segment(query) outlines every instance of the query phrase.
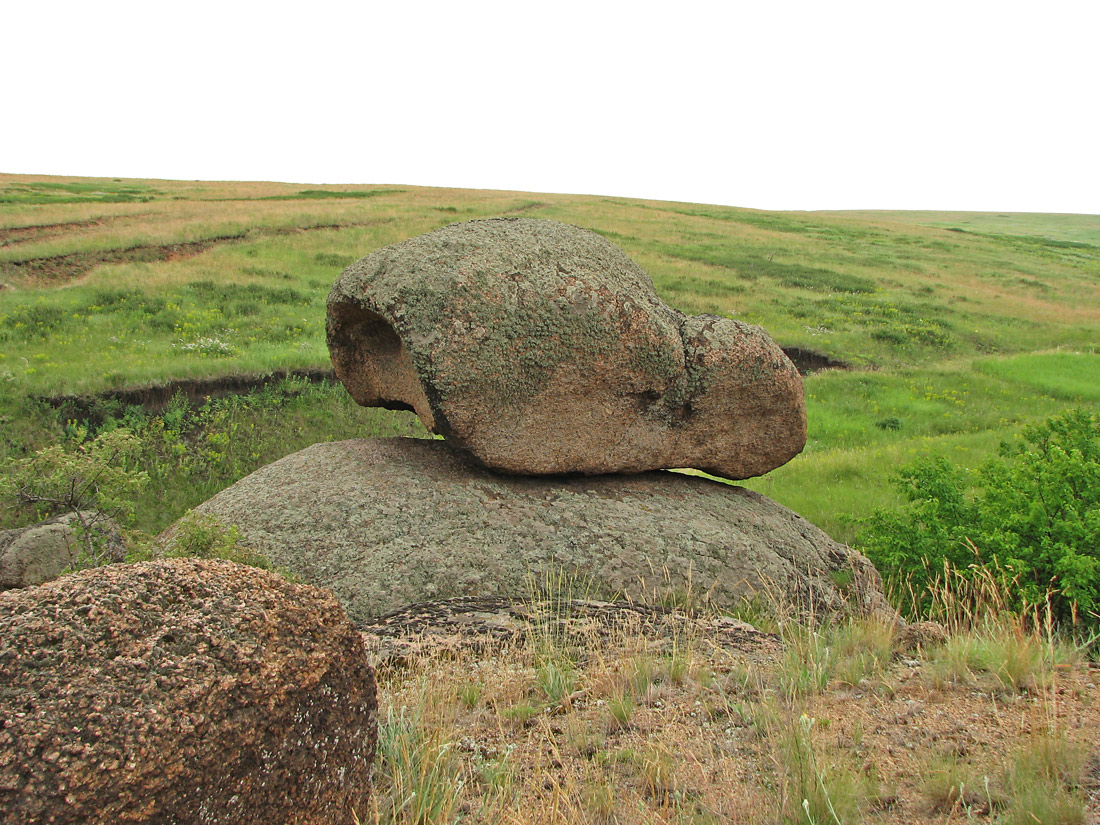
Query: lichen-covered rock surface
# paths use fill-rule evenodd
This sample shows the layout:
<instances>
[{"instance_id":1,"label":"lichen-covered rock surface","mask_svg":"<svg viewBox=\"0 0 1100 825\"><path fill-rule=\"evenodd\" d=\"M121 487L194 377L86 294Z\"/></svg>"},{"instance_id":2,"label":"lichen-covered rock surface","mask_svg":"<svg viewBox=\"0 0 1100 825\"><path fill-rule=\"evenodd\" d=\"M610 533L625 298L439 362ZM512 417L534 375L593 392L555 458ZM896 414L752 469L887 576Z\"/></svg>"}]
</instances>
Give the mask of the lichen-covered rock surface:
<instances>
[{"instance_id":1,"label":"lichen-covered rock surface","mask_svg":"<svg viewBox=\"0 0 1100 825\"><path fill-rule=\"evenodd\" d=\"M360 638L333 595L260 570L228 562L179 559L96 568L36 587L0 593L0 818L6 823L302 823L348 823L353 808L364 816L377 732L375 681Z\"/></svg>"},{"instance_id":2,"label":"lichen-covered rock surface","mask_svg":"<svg viewBox=\"0 0 1100 825\"><path fill-rule=\"evenodd\" d=\"M36 585L56 578L68 569L77 565L86 548L81 521L89 526L94 552L103 558L120 562L125 555L125 543L118 525L114 521L90 511L80 513L70 513L30 526L12 530L0 531L0 591Z\"/></svg>"},{"instance_id":3,"label":"lichen-covered rock surface","mask_svg":"<svg viewBox=\"0 0 1100 825\"><path fill-rule=\"evenodd\" d=\"M693 467L735 480L760 475L788 461L801 450L807 437L803 393L799 372L762 328L715 316L688 316L663 304L649 276L619 249L593 232L545 220L506 218L459 223L376 251L349 267L335 283L328 300L328 343L336 372L358 404L415 410L429 430L466 449L486 466L517 474L636 472L658 468Z\"/></svg>"},{"instance_id":4,"label":"lichen-covered rock surface","mask_svg":"<svg viewBox=\"0 0 1100 825\"><path fill-rule=\"evenodd\" d=\"M721 607L755 596L806 605L812 602L819 614L832 610L886 610L877 573L863 556L836 542L797 514L752 491L695 476L666 472L650 472L631 476L553 477L506 476L479 467L467 453L439 440L379 439L317 444L263 467L196 508L240 529L242 541L313 583L334 589L354 621L366 621L413 603L458 596L523 596L540 576L562 570L588 577L600 592L620 592L642 600L668 590L681 594L690 587L698 598L707 593ZM171 529L162 540L172 543Z\"/></svg>"}]
</instances>

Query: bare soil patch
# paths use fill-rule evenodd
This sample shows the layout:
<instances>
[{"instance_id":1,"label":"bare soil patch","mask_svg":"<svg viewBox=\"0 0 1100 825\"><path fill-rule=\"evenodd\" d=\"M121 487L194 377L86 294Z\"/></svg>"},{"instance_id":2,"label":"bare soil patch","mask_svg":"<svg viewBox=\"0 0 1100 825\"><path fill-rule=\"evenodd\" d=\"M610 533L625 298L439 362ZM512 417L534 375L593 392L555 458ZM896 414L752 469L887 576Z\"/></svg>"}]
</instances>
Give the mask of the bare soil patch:
<instances>
[{"instance_id":1,"label":"bare soil patch","mask_svg":"<svg viewBox=\"0 0 1100 825\"><path fill-rule=\"evenodd\" d=\"M851 365L819 351L795 347L782 347L785 354L793 362L800 373L805 375L827 369L848 370L852 369Z\"/></svg>"},{"instance_id":2,"label":"bare soil patch","mask_svg":"<svg viewBox=\"0 0 1100 825\"><path fill-rule=\"evenodd\" d=\"M58 410L61 418L102 423L96 419L102 418L104 404L113 402L124 406L138 406L153 414L161 412L175 396L182 394L192 406L199 406L208 399L247 393L290 378L304 379L312 383L336 380L333 369L317 369L278 370L262 375L239 374L208 378L182 379L156 385L118 389L92 395L68 395L45 397L39 399Z\"/></svg>"}]
</instances>

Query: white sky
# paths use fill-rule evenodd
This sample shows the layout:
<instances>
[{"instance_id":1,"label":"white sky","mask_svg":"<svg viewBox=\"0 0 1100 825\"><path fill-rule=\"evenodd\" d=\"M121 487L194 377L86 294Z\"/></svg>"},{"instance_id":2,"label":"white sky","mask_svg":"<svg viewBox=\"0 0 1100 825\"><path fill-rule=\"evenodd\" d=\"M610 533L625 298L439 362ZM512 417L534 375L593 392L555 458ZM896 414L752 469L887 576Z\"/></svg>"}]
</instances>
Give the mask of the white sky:
<instances>
[{"instance_id":1,"label":"white sky","mask_svg":"<svg viewBox=\"0 0 1100 825\"><path fill-rule=\"evenodd\" d=\"M95 176L428 185L614 195L776 209L894 208L1100 213L1100 0L803 2L572 2L479 2L475 0L358 2L48 2L7 3L0 15L0 172Z\"/></svg>"}]
</instances>

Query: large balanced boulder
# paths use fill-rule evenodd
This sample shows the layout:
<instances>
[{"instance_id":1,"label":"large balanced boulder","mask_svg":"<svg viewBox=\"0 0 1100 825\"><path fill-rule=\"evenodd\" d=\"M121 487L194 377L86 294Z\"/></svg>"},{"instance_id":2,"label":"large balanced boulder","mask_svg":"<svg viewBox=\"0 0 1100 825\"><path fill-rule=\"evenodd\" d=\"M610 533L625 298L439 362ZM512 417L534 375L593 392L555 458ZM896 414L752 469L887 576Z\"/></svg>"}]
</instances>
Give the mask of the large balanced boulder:
<instances>
[{"instance_id":1,"label":"large balanced boulder","mask_svg":"<svg viewBox=\"0 0 1100 825\"><path fill-rule=\"evenodd\" d=\"M863 556L836 542L797 514L752 491L700 477L661 471L628 476L554 477L504 476L478 466L467 453L439 440L379 439L317 444L262 468L196 508L240 530L242 541L313 583L334 589L354 621L364 622L412 603L457 596L525 596L534 580L563 570L589 579L599 591L645 599L669 590L683 594L689 587L721 606L735 606L745 599L773 599L819 611L885 609L877 573ZM170 546L174 538L171 530L162 539Z\"/></svg>"},{"instance_id":2,"label":"large balanced boulder","mask_svg":"<svg viewBox=\"0 0 1100 825\"><path fill-rule=\"evenodd\" d=\"M807 427L800 373L762 328L715 316L688 316L662 303L649 276L623 252L593 232L550 221L510 218L459 223L376 251L349 267L333 286L328 301L328 342L336 374L361 405L414 410L429 430L470 451L485 466L519 474L635 472L661 468L692 467L735 480L760 475L790 460L804 445Z\"/></svg>"},{"instance_id":3,"label":"large balanced boulder","mask_svg":"<svg viewBox=\"0 0 1100 825\"><path fill-rule=\"evenodd\" d=\"M364 817L377 730L375 681L360 638L333 595L261 570L228 562L179 559L96 568L36 587L0 593L0 812L5 823L302 823L349 823L353 809Z\"/></svg>"},{"instance_id":4,"label":"large balanced boulder","mask_svg":"<svg viewBox=\"0 0 1100 825\"><path fill-rule=\"evenodd\" d=\"M65 514L27 527L12 530L0 531L0 591L36 585L54 579L79 565L82 555L89 555L87 539L91 540L91 552L103 560L121 561L125 554L125 543L118 525L112 520L92 511L82 511Z\"/></svg>"}]
</instances>

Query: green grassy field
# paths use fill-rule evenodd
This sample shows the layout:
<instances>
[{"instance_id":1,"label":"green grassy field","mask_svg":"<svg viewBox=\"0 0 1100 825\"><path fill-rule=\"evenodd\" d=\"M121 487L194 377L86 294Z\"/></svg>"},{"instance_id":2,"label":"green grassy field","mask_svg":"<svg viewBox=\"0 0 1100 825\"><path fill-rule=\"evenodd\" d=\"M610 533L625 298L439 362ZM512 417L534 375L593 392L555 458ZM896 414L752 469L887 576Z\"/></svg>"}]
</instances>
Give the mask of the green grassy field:
<instances>
[{"instance_id":1,"label":"green grassy field","mask_svg":"<svg viewBox=\"0 0 1100 825\"><path fill-rule=\"evenodd\" d=\"M324 337L325 297L344 266L377 248L456 221L507 214L559 220L595 230L621 247L650 273L663 300L687 312L717 314L764 326L782 346L813 350L851 366L806 377L810 438L803 455L766 477L747 483L802 513L840 539L851 540L853 527L843 518L897 502L888 480L893 468L919 454L938 453L973 467L1022 425L1075 405L1100 408L1100 216L905 212L780 213L712 206L581 196L389 186L325 186L0 176L0 459L63 437L65 421L35 399L161 384L171 380L329 366ZM253 414L249 455L217 478L218 485L308 440L417 431L414 420L350 407L338 387L315 391L309 403L281 404L278 415ZM148 530L168 523L196 501L174 489L145 503Z\"/></svg>"}]
</instances>

